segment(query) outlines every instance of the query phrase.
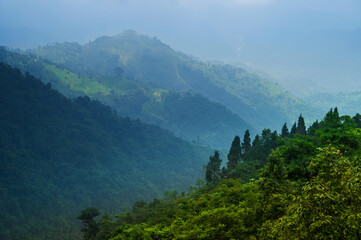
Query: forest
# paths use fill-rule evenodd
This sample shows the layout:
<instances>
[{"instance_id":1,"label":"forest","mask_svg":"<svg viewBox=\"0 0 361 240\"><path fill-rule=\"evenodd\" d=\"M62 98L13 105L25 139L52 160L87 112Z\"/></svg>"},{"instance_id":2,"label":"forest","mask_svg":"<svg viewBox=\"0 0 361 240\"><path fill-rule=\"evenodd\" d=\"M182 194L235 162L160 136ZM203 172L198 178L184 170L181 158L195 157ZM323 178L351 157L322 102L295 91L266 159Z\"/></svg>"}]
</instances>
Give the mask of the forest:
<instances>
[{"instance_id":1,"label":"forest","mask_svg":"<svg viewBox=\"0 0 361 240\"><path fill-rule=\"evenodd\" d=\"M156 126L144 124L139 121L120 117L109 107L87 97L67 98L51 88L51 83L45 84L28 73L23 74L18 70L0 62L0 209L1 213L0 224L0 239L9 240L40 239L48 240L55 239L81 239L80 224L76 218L81 209L94 205L101 210L113 214L131 206L136 201L140 199L148 200L163 196L165 191L186 191L202 174L202 168L212 150L206 147L192 144L176 137L171 133Z\"/></svg>"},{"instance_id":2,"label":"forest","mask_svg":"<svg viewBox=\"0 0 361 240\"><path fill-rule=\"evenodd\" d=\"M188 92L177 92L173 90L167 90L159 86L155 87L150 84L140 82L136 80L131 76L126 76L127 69L116 67L111 72L109 76L94 74L85 75L71 71L72 65L66 67L62 64L57 64L49 60L24 51L12 51L4 47L0 47L0 61L20 69L24 73L29 72L40 79L45 83L50 83L54 89L68 97L75 98L81 96L87 96L93 100L97 100L107 105L116 110L119 115L136 120L137 119L144 123L153 124L170 131L177 136L189 141L211 146L217 148L227 148L226 142L231 141L235 134L239 133L248 129L254 132L254 128L242 118L220 103L214 102L199 94Z\"/></svg>"},{"instance_id":3,"label":"forest","mask_svg":"<svg viewBox=\"0 0 361 240\"><path fill-rule=\"evenodd\" d=\"M301 114L291 130L284 124L280 134L264 129L261 136L256 135L252 142L247 130L244 135L242 142L240 136L235 137L230 147L226 164L222 164L218 151L209 157L204 181L199 183L187 194L174 192L168 193L164 199L155 199L149 202L137 201L130 210L111 217L106 213L101 214L95 207L86 208L77 216L83 225L83 239L109 239L113 240L130 239L286 239L360 239L361 235L361 124L361 115L357 114L353 117L339 115L338 108L329 111L321 121L315 121L307 130Z\"/></svg>"},{"instance_id":4,"label":"forest","mask_svg":"<svg viewBox=\"0 0 361 240\"><path fill-rule=\"evenodd\" d=\"M361 0L320 0L171 0L74 0L0 0L0 240L329 240L361 240Z\"/></svg>"},{"instance_id":5,"label":"forest","mask_svg":"<svg viewBox=\"0 0 361 240\"><path fill-rule=\"evenodd\" d=\"M349 116L339 114L338 108L331 109L322 119L307 125L302 113L291 126L283 125L280 132L265 128L252 138L250 130L245 130L243 135L234 136L224 160L224 149L216 150L176 138L172 133L157 126L122 117L114 109L86 96L77 97L77 93L64 88L64 93L73 94L73 98L67 98L52 88L52 83L61 84L61 78L52 77L45 83L23 70L30 69L44 77L62 71L74 81L80 80L79 90L84 91L91 78L82 79L60 66L43 59L35 60L34 56L15 53L2 49L1 57L14 65L22 66L22 71L5 64L0 63L0 79L2 87L0 97L0 152L1 160L0 177L2 218L0 222L1 239L82 239L86 240L147 239L360 239L360 193L361 115ZM207 129L221 127L216 131L221 132L229 126L238 126L240 119L228 119L223 116L231 113L221 105L209 104L208 100L199 94L183 93L161 90L161 104L149 102L154 112L161 112L164 117L190 131L197 132L197 126L202 125ZM136 82L109 76L108 80L114 85L143 86ZM212 121L207 125L198 119L212 111ZM182 113L193 116L184 121ZM224 122L226 126L216 126L216 122ZM108 91L106 87L98 91Z\"/></svg>"}]
</instances>

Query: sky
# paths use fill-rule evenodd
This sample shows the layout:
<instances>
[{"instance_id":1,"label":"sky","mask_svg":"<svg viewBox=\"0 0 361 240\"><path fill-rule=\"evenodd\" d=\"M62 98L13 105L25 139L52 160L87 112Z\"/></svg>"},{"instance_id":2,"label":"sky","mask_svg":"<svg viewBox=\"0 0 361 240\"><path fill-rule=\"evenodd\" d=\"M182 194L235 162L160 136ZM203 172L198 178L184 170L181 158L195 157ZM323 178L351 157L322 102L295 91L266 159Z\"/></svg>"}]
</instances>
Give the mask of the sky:
<instances>
[{"instance_id":1,"label":"sky","mask_svg":"<svg viewBox=\"0 0 361 240\"><path fill-rule=\"evenodd\" d=\"M250 70L276 81L282 86L296 94L312 93L316 91L348 91L361 90L361 23L361 0L182 0L29 0L0 0L0 44L15 48L31 48L54 42L75 41L84 43L104 35L114 35L129 29L158 38L176 50L207 60L239 64Z\"/></svg>"}]
</instances>

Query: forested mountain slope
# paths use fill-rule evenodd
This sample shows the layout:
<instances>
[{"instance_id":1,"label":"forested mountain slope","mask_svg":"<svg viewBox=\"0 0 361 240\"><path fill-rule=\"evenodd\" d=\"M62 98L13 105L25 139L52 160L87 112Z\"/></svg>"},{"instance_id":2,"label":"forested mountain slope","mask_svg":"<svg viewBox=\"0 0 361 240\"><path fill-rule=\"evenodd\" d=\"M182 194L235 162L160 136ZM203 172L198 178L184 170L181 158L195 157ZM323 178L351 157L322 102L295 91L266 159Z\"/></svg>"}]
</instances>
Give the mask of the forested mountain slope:
<instances>
[{"instance_id":1,"label":"forested mountain slope","mask_svg":"<svg viewBox=\"0 0 361 240\"><path fill-rule=\"evenodd\" d=\"M133 79L125 77L119 68L117 73L112 76L94 75L82 76L70 71L63 66L35 56L31 54L22 52L17 53L0 47L0 60L18 68L23 72L28 71L38 77L44 82L50 82L54 88L69 97L74 97L86 95L93 99L96 99L110 106L123 116L127 116L133 119L139 119L143 122L154 124L171 131L178 136L191 141L195 141L201 144L206 144L218 148L228 147L223 143L230 141L234 135L243 132L248 129L254 132L253 128L237 115L233 113L221 104L210 101L206 98L198 94L182 93L149 86L149 84L138 82Z\"/></svg>"},{"instance_id":2,"label":"forested mountain slope","mask_svg":"<svg viewBox=\"0 0 361 240\"><path fill-rule=\"evenodd\" d=\"M62 64L71 70L82 75L96 74L113 75L120 70L127 76L152 85L158 87L181 92L188 91L195 93L199 93L213 101L221 103L240 116L248 122L252 122L259 130L265 127L275 128L284 122L289 122L296 118L300 112L305 113L311 120L314 116L314 111L309 107L282 89L276 84L259 77L236 66L207 64L175 51L157 39L138 34L133 31L127 31L121 34L111 37L101 37L87 44L81 45L77 43L57 43L38 48L30 51L40 56Z\"/></svg>"},{"instance_id":3,"label":"forested mountain slope","mask_svg":"<svg viewBox=\"0 0 361 240\"><path fill-rule=\"evenodd\" d=\"M207 183L191 192L186 196L174 194L163 200L156 199L148 203L143 201L135 203L132 210L112 219L106 214L96 222L92 216L86 219L83 214L93 209L86 209L79 215L82 221L93 219L93 225L84 225L84 239L107 239L114 240L159 239L163 240L180 239L228 240L279 239L283 240L296 239L300 240L319 239L342 239L359 240L361 235L361 211L360 207L361 193L361 115L349 116L339 116L337 108L330 110L322 120L314 122L307 132L301 116L300 116L296 129L290 132L284 127L281 135L271 139L257 136L251 145L247 132L242 142L237 135L231 145L227 159L227 167L221 169L221 160L217 151L208 161L206 177ZM258 154L259 146L268 147L273 141L273 150L261 165ZM259 170L253 179L247 179L249 173Z\"/></svg>"},{"instance_id":4,"label":"forested mountain slope","mask_svg":"<svg viewBox=\"0 0 361 240\"><path fill-rule=\"evenodd\" d=\"M94 206L111 213L120 212L123 208L131 206L134 201L162 196L165 190L186 190L198 177L202 176L202 168L210 151L206 148L194 145L175 137L169 132L158 127L120 117L108 107L87 97L82 97L72 100L65 97L29 74L22 75L20 71L0 62L0 209L1 213L0 226L0 239L47 239L80 239L80 231L76 218L82 208Z\"/></svg>"}]
</instances>

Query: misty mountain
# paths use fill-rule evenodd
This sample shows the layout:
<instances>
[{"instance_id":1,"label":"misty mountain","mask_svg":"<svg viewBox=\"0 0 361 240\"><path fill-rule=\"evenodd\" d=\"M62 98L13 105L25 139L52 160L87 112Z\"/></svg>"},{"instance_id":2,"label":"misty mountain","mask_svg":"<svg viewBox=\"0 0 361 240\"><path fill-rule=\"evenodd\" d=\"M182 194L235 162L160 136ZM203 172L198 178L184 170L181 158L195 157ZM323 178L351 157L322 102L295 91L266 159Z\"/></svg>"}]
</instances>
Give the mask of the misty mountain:
<instances>
[{"instance_id":1,"label":"misty mountain","mask_svg":"<svg viewBox=\"0 0 361 240\"><path fill-rule=\"evenodd\" d=\"M76 218L82 208L95 206L110 213L118 212L140 199L150 199L162 196L165 190L186 190L197 178L202 176L202 168L208 157L209 149L191 144L158 127L119 117L108 107L87 97L81 97L71 100L65 97L29 74L22 75L20 71L0 63L0 190L0 209L1 213L0 226L0 238L5 240L10 239L80 239L80 232Z\"/></svg>"},{"instance_id":2,"label":"misty mountain","mask_svg":"<svg viewBox=\"0 0 361 240\"><path fill-rule=\"evenodd\" d=\"M143 122L154 124L171 131L178 136L191 141L196 141L197 143L210 145L217 148L224 148L229 147L225 144L232 140L235 134L243 134L246 129L256 132L253 128L237 115L233 113L221 104L210 101L206 98L198 94L184 93L179 93L149 86L149 84L139 82L123 76L122 69L117 69L118 73L113 76L92 75L88 76L80 76L68 70L62 66L21 51L18 53L6 50L5 48L0 48L0 60L18 68L24 73L28 71L44 81L42 82L51 83L52 87L68 97L74 97L86 95L93 99L96 99L110 106L123 116L127 116L133 119L139 119Z\"/></svg>"},{"instance_id":3,"label":"misty mountain","mask_svg":"<svg viewBox=\"0 0 361 240\"><path fill-rule=\"evenodd\" d=\"M83 75L99 74L110 76L115 74L114 70L120 68L124 70L124 75L152 86L181 92L186 91L203 95L213 101L221 103L247 121L252 123L256 128L260 129L265 127L278 128L285 122L291 122L301 111L307 118L314 119L314 112L308 106L285 91L278 85L238 67L227 65L208 64L181 53L173 50L158 39L138 34L133 31L128 31L112 37L101 37L87 44L81 45L77 43L57 43L33 49L32 53L63 65L78 74Z\"/></svg>"},{"instance_id":4,"label":"misty mountain","mask_svg":"<svg viewBox=\"0 0 361 240\"><path fill-rule=\"evenodd\" d=\"M314 94L310 96L303 98L304 101L309 103L323 111L329 110L330 106L338 107L339 110L342 114L353 115L360 112L361 108L361 92L353 92L351 93L322 93Z\"/></svg>"}]
</instances>

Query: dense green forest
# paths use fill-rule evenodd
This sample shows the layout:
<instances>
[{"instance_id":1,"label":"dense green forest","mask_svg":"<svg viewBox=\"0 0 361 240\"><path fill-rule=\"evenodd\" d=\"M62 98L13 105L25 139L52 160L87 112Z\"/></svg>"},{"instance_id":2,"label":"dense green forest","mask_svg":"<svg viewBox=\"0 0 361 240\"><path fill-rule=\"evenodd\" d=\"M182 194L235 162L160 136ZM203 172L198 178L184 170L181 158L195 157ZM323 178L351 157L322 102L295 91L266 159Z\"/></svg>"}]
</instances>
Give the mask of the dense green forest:
<instances>
[{"instance_id":1,"label":"dense green forest","mask_svg":"<svg viewBox=\"0 0 361 240\"><path fill-rule=\"evenodd\" d=\"M226 143L232 139L234 135L243 132L248 129L254 132L253 128L237 115L233 113L221 104L210 101L206 98L198 94L184 93L179 93L159 88L152 87L147 84L135 81L134 79L125 77L123 69L118 68L113 76L93 75L82 76L70 71L60 64L55 64L48 60L40 58L28 53L10 51L5 48L0 48L0 61L3 61L12 66L19 68L24 74L26 70L46 83L51 83L52 87L68 97L88 96L110 106L114 109L122 116L126 116L132 119L139 119L143 122L156 125L169 130L179 137L189 140L219 148L226 148Z\"/></svg>"},{"instance_id":2,"label":"dense green forest","mask_svg":"<svg viewBox=\"0 0 361 240\"><path fill-rule=\"evenodd\" d=\"M84 239L109 239L113 240L152 239L283 239L361 239L361 115L357 114L353 117L345 115L339 117L338 108L330 110L320 122L316 121L307 130L301 114L291 130L285 123L280 134L265 129L261 136L256 136L252 142L247 130L242 139L238 135L234 138L229 151L226 164L222 169L221 160L217 151L210 157L206 168L205 183L199 185L186 195L173 192L163 199L155 199L150 202L140 201L135 203L130 211L111 217L106 213L100 218L100 212L95 208L85 208L77 217L83 224Z\"/></svg>"},{"instance_id":3,"label":"dense green forest","mask_svg":"<svg viewBox=\"0 0 361 240\"><path fill-rule=\"evenodd\" d=\"M179 52L175 51L158 39L138 34L133 31L125 31L124 33L111 37L102 37L83 45L76 43L57 43L31 50L30 52L65 66L72 71L82 76L97 75L113 76L119 73L119 69L123 75L158 88L182 92L186 91L194 93L198 93L211 100L222 104L260 130L266 127L275 129L284 122L291 122L302 112L309 118L305 121L315 120L317 115L312 107L303 103L285 91L278 85L236 66L205 63Z\"/></svg>"},{"instance_id":4,"label":"dense green forest","mask_svg":"<svg viewBox=\"0 0 361 240\"><path fill-rule=\"evenodd\" d=\"M89 206L96 206L101 211L113 214L131 206L134 202L141 199L148 200L162 196L166 190L184 191L202 175L203 167L211 151L207 148L191 144L156 126L120 117L109 107L87 97L81 97L70 100L51 88L51 84L45 84L28 73L24 75L18 70L0 62L0 213L0 239L8 240L39 239L49 240L54 239L81 239L80 223L75 219L81 210Z\"/></svg>"}]
</instances>

